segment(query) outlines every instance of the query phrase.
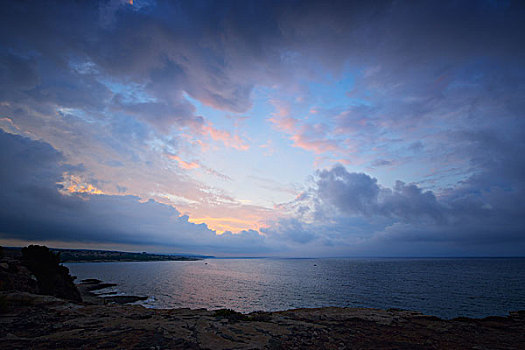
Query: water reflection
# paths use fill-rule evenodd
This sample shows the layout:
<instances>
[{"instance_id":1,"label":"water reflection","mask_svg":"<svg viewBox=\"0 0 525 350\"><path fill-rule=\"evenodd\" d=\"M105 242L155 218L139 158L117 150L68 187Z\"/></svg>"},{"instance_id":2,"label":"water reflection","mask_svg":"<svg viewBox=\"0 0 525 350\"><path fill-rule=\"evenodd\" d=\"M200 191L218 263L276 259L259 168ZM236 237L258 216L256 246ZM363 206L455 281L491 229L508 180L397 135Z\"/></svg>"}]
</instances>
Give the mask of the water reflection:
<instances>
[{"instance_id":1,"label":"water reflection","mask_svg":"<svg viewBox=\"0 0 525 350\"><path fill-rule=\"evenodd\" d=\"M119 290L129 294L155 296L154 300L147 300L150 306L163 308L182 307L215 309L220 308L230 308L244 312L259 310L278 310L302 307L342 306L414 309L442 317L504 315L510 310L525 309L525 259L321 259L317 260L301 259L210 259L205 261L187 262L90 263L66 264L79 279L98 278L105 281L117 283Z\"/></svg>"}]
</instances>

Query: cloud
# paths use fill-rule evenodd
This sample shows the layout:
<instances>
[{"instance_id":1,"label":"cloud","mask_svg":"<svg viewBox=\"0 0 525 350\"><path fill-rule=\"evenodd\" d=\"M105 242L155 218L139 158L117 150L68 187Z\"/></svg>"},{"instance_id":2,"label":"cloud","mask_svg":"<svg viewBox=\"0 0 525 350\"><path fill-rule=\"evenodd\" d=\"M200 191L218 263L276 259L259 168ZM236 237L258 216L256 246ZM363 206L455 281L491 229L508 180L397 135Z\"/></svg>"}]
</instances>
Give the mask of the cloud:
<instances>
[{"instance_id":1,"label":"cloud","mask_svg":"<svg viewBox=\"0 0 525 350\"><path fill-rule=\"evenodd\" d=\"M495 168L490 167L437 197L432 191L426 191L414 184L406 184L398 180L393 188L382 187L376 179L366 174L349 172L340 164L330 169L318 171L313 178L312 185L293 201L284 205L291 215L275 221L267 228L263 230L266 234L288 240L319 245L319 250L344 255L344 246L347 253L381 255L396 254L451 255L457 254L476 255L516 255L525 245L525 238L523 212L519 204L525 194L524 187L517 177L509 176L507 172L495 177L491 176ZM513 165L519 168L523 165L521 161Z\"/></svg>"},{"instance_id":2,"label":"cloud","mask_svg":"<svg viewBox=\"0 0 525 350\"><path fill-rule=\"evenodd\" d=\"M378 197L380 190L376 179L371 178L365 174L349 173L341 166L337 166L329 170L323 170L318 173L318 177L316 194L320 200L336 208L343 213L369 215L378 210Z\"/></svg>"},{"instance_id":3,"label":"cloud","mask_svg":"<svg viewBox=\"0 0 525 350\"><path fill-rule=\"evenodd\" d=\"M5 186L19 189L5 194L19 209L9 220L31 214L36 202L56 205L63 221L86 236L90 236L70 219L81 212L107 210L110 202L137 212L142 204L154 213L163 212L159 223L145 225L166 233L170 216L176 227L207 236L206 230L185 221L180 214L156 202L139 204L138 198L182 198L188 203L200 205L198 217L234 217L233 211L275 219L268 227L265 243L278 236L299 252L315 252L315 245L341 253L369 244L370 251L379 252L386 242L443 242L468 249L479 232L480 242L519 242L507 248L520 247L523 226L524 118L525 47L522 43L525 9L522 3L495 1L351 2L347 1L249 2L136 1L133 7L123 1L50 3L39 1L4 3L0 16L0 124L4 130L38 139L15 142L20 153L25 143L35 165L26 164L11 153L12 173L20 176L19 183L4 170ZM198 168L225 180L232 179L215 171L205 161L211 143L251 156L250 142L268 130L256 122L240 131L226 127L220 115L247 113L262 97L274 105L262 108L277 131L282 132L292 145L312 153L318 166L331 165L337 160L348 166L314 172L314 181L301 198L278 209L291 208L279 219L260 208L242 206L226 191L200 182L185 171ZM68 173L71 191L78 194L65 197L56 191L56 183L65 179ZM52 211L34 221L52 226ZM276 135L263 135L276 148L281 145ZM243 158L228 156L222 170ZM131 237L113 227L116 237ZM291 163L289 173L303 164ZM32 231L16 225L18 233ZM167 160L167 152L181 158ZM122 215L123 222L139 222ZM293 174L295 181L307 174ZM279 154L293 151L280 147ZM150 230L136 235L145 238ZM114 197L114 193L135 195Z\"/></svg>"},{"instance_id":4,"label":"cloud","mask_svg":"<svg viewBox=\"0 0 525 350\"><path fill-rule=\"evenodd\" d=\"M262 230L264 237L254 231L243 231L239 234L225 233L219 237L205 225L191 223L189 218L172 207L150 200L142 203L136 196L114 196L85 191L86 187L75 177L67 176L73 180L74 189L82 189L66 197L58 190L64 187L64 175L80 169L64 163L64 156L46 143L11 134L1 133L0 140L2 164L8 165L0 173L0 178L6 189L0 195L2 222L0 229L3 239L48 240L71 242L86 242L161 245L177 250L234 254L331 254L408 254L416 244L426 254L439 254L455 252L466 254L507 254L517 252L525 243L523 231L523 216L519 204L524 193L518 172L524 164L512 157L512 151L506 160L499 159L494 165L488 158L479 161L486 165L484 171L438 198L430 191L425 191L415 185L398 182L392 189L381 186L376 179L362 173L350 173L341 165L315 173L311 187L289 205L295 216L278 218ZM492 166L507 167L512 160L516 171L508 177L492 177ZM474 138L483 145L502 141L480 136ZM502 151L508 146L502 144Z\"/></svg>"},{"instance_id":5,"label":"cloud","mask_svg":"<svg viewBox=\"0 0 525 350\"><path fill-rule=\"evenodd\" d=\"M249 149L249 145L237 135L233 135L229 132L224 130L215 129L211 123L202 127L202 131L209 134L213 140L223 142L227 147L231 147L236 149L245 151Z\"/></svg>"},{"instance_id":6,"label":"cloud","mask_svg":"<svg viewBox=\"0 0 525 350\"><path fill-rule=\"evenodd\" d=\"M371 165L373 166L371 167L380 167L389 166L393 165L391 161L383 159L377 159L373 161Z\"/></svg>"},{"instance_id":7,"label":"cloud","mask_svg":"<svg viewBox=\"0 0 525 350\"><path fill-rule=\"evenodd\" d=\"M337 165L330 169L318 171L315 178L315 186L299 199L297 204L304 200L306 205L313 201L315 205L310 208L316 217L322 217L328 215L333 216L333 214L326 214L336 212L343 215L354 216L363 216L367 217L380 216L392 217L405 222L424 221L429 218L434 223L442 222L447 208L438 202L434 194L430 191L425 191L413 184L408 185L400 181L391 189L380 186L375 178L363 173L350 173L341 165Z\"/></svg>"},{"instance_id":8,"label":"cloud","mask_svg":"<svg viewBox=\"0 0 525 350\"><path fill-rule=\"evenodd\" d=\"M327 129L327 126L321 123L313 124L302 123L296 118L285 116L278 116L280 112L275 116L269 119L276 129L289 135L290 140L293 141L293 146L318 154L322 154L328 152L341 152L342 150L339 144L339 141L330 137L330 133Z\"/></svg>"},{"instance_id":9,"label":"cloud","mask_svg":"<svg viewBox=\"0 0 525 350\"><path fill-rule=\"evenodd\" d=\"M77 177L68 174L64 180L63 174L76 169L64 163L64 156L48 144L40 141L34 141L24 137L0 132L0 146L3 151L0 155L0 160L3 165L0 175L0 180L5 187L0 196L0 236L5 239L95 243L139 245L152 245L164 250L174 251L213 252L224 254L251 253L260 254L271 250L267 245L263 236L251 231L243 231L238 234L218 235L204 224L192 224L187 215L183 215L173 207L150 200L143 202L138 197L127 195L122 196L101 194L82 185ZM70 195L61 194L60 189L66 190Z\"/></svg>"},{"instance_id":10,"label":"cloud","mask_svg":"<svg viewBox=\"0 0 525 350\"><path fill-rule=\"evenodd\" d=\"M178 163L181 168L189 170L197 168L201 167L199 166L201 165L197 162L190 161L192 162L190 162L182 160L179 156L170 154L166 154L166 156L170 159L174 160Z\"/></svg>"},{"instance_id":11,"label":"cloud","mask_svg":"<svg viewBox=\"0 0 525 350\"><path fill-rule=\"evenodd\" d=\"M211 45L215 31L196 29L194 25L208 26L206 17L195 21L187 21L188 16L208 16L213 19L213 12L202 14L189 3L173 4L161 2L157 4L151 3L146 6L131 6L118 2L82 4L43 5L37 2L27 6L10 5L2 15L2 33L12 33L1 37L4 49L0 53L0 97L11 102L11 108L6 108L5 113L18 120L17 113L13 113L17 108L54 114L56 107L80 110L88 115L92 122L103 124L109 118L116 120L119 114L142 122L152 127L155 133L165 134L184 128L197 135L206 135L236 149L246 150L249 145L237 135L232 135L229 131L216 129L202 116L195 114L195 107L184 97L187 95L205 104L228 111L239 112L245 111L252 105L249 97L253 84L238 77ZM166 22L182 24L180 28L171 28ZM142 11L149 12L149 16L141 15ZM195 45L198 41L209 44ZM210 23L210 29L216 24Z\"/></svg>"},{"instance_id":12,"label":"cloud","mask_svg":"<svg viewBox=\"0 0 525 350\"><path fill-rule=\"evenodd\" d=\"M371 163L376 155L402 164L411 160L406 151L386 146L393 139L416 142L423 138L430 152L439 152L441 124L454 129L469 119L458 115L465 105L477 105L482 109L499 94L511 93L506 99L519 111L520 90L503 87L510 83L518 87L523 73L515 70L525 53L519 39L523 6L483 1L465 4L430 1L417 5L383 1L363 4L337 1L325 6L315 2L286 3L272 2L265 5L239 2L227 6L213 2L200 6L187 2L175 3L160 1L130 6L122 1L88 3L50 4L34 2L26 6L7 3L2 14L2 41L4 49L0 60L3 96L37 110L59 106L100 112L91 118L108 119L110 114L121 113L152 126L157 134L187 128L193 133L205 134L229 147L245 151L247 142L230 131L214 129L205 116L197 115L186 95L214 108L234 112L246 112L253 104L253 91L256 86L276 87L277 94L300 91L302 100L322 103L323 99L308 87L309 82L317 79L332 85L328 75L337 79L346 66L354 77L352 103L327 109L321 114L322 123L300 121L300 127L286 128L294 145L320 155L337 152L336 159L359 158ZM291 105L273 100L278 110L275 116L281 118L294 116ZM459 111L452 117L462 122L440 123L453 109ZM134 90L132 99L126 99L124 89ZM435 128L422 128L426 122ZM9 113L20 106L14 104Z\"/></svg>"}]
</instances>

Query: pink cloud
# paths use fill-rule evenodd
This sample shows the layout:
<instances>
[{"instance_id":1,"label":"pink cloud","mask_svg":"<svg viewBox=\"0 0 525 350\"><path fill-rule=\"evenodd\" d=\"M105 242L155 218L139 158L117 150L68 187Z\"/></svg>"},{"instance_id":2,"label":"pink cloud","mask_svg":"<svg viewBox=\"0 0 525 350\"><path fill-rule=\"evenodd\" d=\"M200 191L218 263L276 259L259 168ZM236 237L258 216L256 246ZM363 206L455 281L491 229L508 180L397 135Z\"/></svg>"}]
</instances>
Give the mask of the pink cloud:
<instances>
[{"instance_id":1,"label":"pink cloud","mask_svg":"<svg viewBox=\"0 0 525 350\"><path fill-rule=\"evenodd\" d=\"M249 146L246 142L237 135L232 135L229 131L216 129L210 122L208 125L202 126L201 130L202 130L203 134L207 134L215 141L219 141L223 142L225 146L234 148L240 150L248 150Z\"/></svg>"},{"instance_id":2,"label":"pink cloud","mask_svg":"<svg viewBox=\"0 0 525 350\"><path fill-rule=\"evenodd\" d=\"M277 130L289 134L294 146L309 151L319 154L327 152L337 152L341 150L338 144L337 140L329 138L329 131L326 125L320 123L314 124L306 124L295 118L290 116L290 110L289 105L282 101L274 100L270 100L276 110L268 120L272 123ZM310 113L317 113L317 110L311 108Z\"/></svg>"},{"instance_id":3,"label":"pink cloud","mask_svg":"<svg viewBox=\"0 0 525 350\"><path fill-rule=\"evenodd\" d=\"M200 164L197 162L189 162L182 160L179 156L170 154L166 154L166 156L170 159L177 161L177 162L179 166L180 167L187 170L195 169L200 167Z\"/></svg>"},{"instance_id":4,"label":"pink cloud","mask_svg":"<svg viewBox=\"0 0 525 350\"><path fill-rule=\"evenodd\" d=\"M293 146L297 147L319 154L327 152L335 152L342 151L337 141L337 140L326 137L328 133L327 127L322 124L318 124L310 125L306 124L300 125L300 121L292 117L286 117L278 118L274 117L269 119L274 125L277 130L284 132L290 135L290 138L293 142Z\"/></svg>"},{"instance_id":5,"label":"pink cloud","mask_svg":"<svg viewBox=\"0 0 525 350\"><path fill-rule=\"evenodd\" d=\"M271 114L277 117L288 117L290 114L290 106L287 102L273 99L269 101L274 107L276 111Z\"/></svg>"},{"instance_id":6,"label":"pink cloud","mask_svg":"<svg viewBox=\"0 0 525 350\"><path fill-rule=\"evenodd\" d=\"M188 170L195 169L199 168L214 176L221 178L223 180L228 181L232 181L234 180L230 177L215 170L204 165L197 161L192 161L190 162L182 160L179 156L167 153L166 152L165 156L172 160L174 160L178 163L179 167Z\"/></svg>"},{"instance_id":7,"label":"pink cloud","mask_svg":"<svg viewBox=\"0 0 525 350\"><path fill-rule=\"evenodd\" d=\"M273 117L268 120L272 122L277 130L282 131L288 133L293 133L295 130L298 124L298 120L292 117L283 117L275 118L277 117Z\"/></svg>"},{"instance_id":8,"label":"pink cloud","mask_svg":"<svg viewBox=\"0 0 525 350\"><path fill-rule=\"evenodd\" d=\"M310 151L314 152L316 154L321 154L321 153L338 151L339 147L335 141L327 139L315 139L311 138L305 134L299 133L291 136L290 139L294 142L293 146L301 148Z\"/></svg>"}]
</instances>

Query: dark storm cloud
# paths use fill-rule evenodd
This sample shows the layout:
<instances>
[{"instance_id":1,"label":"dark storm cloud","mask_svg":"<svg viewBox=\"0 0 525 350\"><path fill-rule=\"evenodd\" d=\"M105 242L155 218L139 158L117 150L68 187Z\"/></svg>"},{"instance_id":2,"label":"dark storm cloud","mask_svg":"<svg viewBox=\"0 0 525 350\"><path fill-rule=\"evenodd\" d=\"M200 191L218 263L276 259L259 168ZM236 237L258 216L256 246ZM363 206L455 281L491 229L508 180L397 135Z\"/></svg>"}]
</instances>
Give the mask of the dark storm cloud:
<instances>
[{"instance_id":1,"label":"dark storm cloud","mask_svg":"<svg viewBox=\"0 0 525 350\"><path fill-rule=\"evenodd\" d=\"M367 108L354 107L351 112L340 116L337 121L338 129L365 145L378 138L385 129L378 126L386 114L387 124L418 126L435 117L420 117L452 102L443 98L450 86L446 84L432 84L432 79L447 81L446 76L474 75L455 67L486 60L482 71L491 73L492 77L482 77L487 95L491 93L505 94L510 92L497 86L509 86L516 74L512 67L525 59L525 49L522 42L524 5L514 2L460 2L426 1L415 4L385 1L357 2L347 1L323 2L315 1L291 2L143 1L131 6L122 1L92 2L35 2L4 3L0 24L0 80L0 98L11 103L4 113L14 115L18 103L38 111L58 106L92 111L99 119L104 111L123 113L151 125L159 132L166 132L172 127L189 127L197 131L206 122L186 99L185 94L217 108L235 112L246 112L252 104L251 93L255 85L294 85L319 74L319 64L335 74L346 64L373 72L375 66L380 73L357 81L357 86L367 89L378 85L389 91L391 100L402 101L404 96L410 96L414 102L389 105L387 101L381 105ZM129 86L147 99L139 102L125 99L115 82ZM355 136L349 129L355 121L357 115L366 118L368 129ZM477 90L469 96L460 96L459 103L482 101ZM522 105L509 95L509 108L519 111ZM514 78L514 85L519 84L520 78Z\"/></svg>"},{"instance_id":2,"label":"dark storm cloud","mask_svg":"<svg viewBox=\"0 0 525 350\"><path fill-rule=\"evenodd\" d=\"M515 2L457 2L427 1L414 4L384 1L364 2L258 2L246 1L232 2L154 1L131 7L120 1L68 3L70 2L11 2L4 4L1 20L1 38L4 54L10 58L1 61L13 80L25 81L25 91L41 97L60 98L61 85L69 85L70 91L85 94L87 101L76 103L100 105L102 96L92 95L92 90L102 90L94 80L95 73L145 84L146 90L164 103L174 107L173 118L177 117L177 106L183 102L182 91L215 107L237 112L246 111L251 105L250 94L255 84L287 83L286 79L302 73L311 74L309 63L322 63L329 69L339 67L349 60L358 66L387 62L392 70L408 63L414 66L440 58L444 65L479 56L518 61L524 57L525 48L519 44L523 31L523 5ZM48 79L41 79L38 87L34 69L27 66L39 62L37 70L42 75L48 72ZM297 52L299 61L289 60ZM85 68L71 69L75 63ZM79 71L86 73L79 81Z\"/></svg>"},{"instance_id":3,"label":"dark storm cloud","mask_svg":"<svg viewBox=\"0 0 525 350\"><path fill-rule=\"evenodd\" d=\"M424 243L423 250L411 252L417 255L422 252L426 254L442 255L451 249L458 254L518 255L525 246L525 222L523 208L520 203L525 194L521 176L515 173L525 165L523 158L514 158L517 154L496 154L490 152L481 158L488 162L479 172L437 198L433 191L425 191L416 185L397 181L394 187L390 189L379 185L376 179L362 173L350 173L341 165L317 173L312 187L289 206L295 210L297 219L280 220L266 231L269 235L276 235L294 241L300 241L301 237L307 242L314 241L330 245L340 240L362 249L361 253L385 254L385 252L410 254L410 245ZM310 229L305 231L305 222L310 222ZM489 138L483 138L485 142L498 142ZM511 147L500 150L507 153ZM511 170L501 173L508 166Z\"/></svg>"},{"instance_id":4,"label":"dark storm cloud","mask_svg":"<svg viewBox=\"0 0 525 350\"><path fill-rule=\"evenodd\" d=\"M418 186L397 181L395 186L391 189L382 187L378 184L377 180L364 173L350 173L340 164L331 169L319 171L316 176L315 187L310 190L309 197L315 199L318 204L318 209L323 211L323 213L336 211L344 215L357 216L383 216L394 217L406 222L431 220L433 222L443 222L446 207L439 203L432 191L424 191Z\"/></svg>"},{"instance_id":5,"label":"dark storm cloud","mask_svg":"<svg viewBox=\"0 0 525 350\"><path fill-rule=\"evenodd\" d=\"M38 75L36 71L36 60L29 58L25 58L10 54L5 54L0 57L0 65L1 69L0 74L0 85L4 93L8 92L10 90L27 90L32 88L38 84Z\"/></svg>"},{"instance_id":6,"label":"dark storm cloud","mask_svg":"<svg viewBox=\"0 0 525 350\"><path fill-rule=\"evenodd\" d=\"M6 133L0 131L0 162L2 166L0 170L0 179L2 186L0 197L0 236L5 239L62 241L63 242L86 242L157 245L182 250L230 253L269 251L263 237L248 230L237 235L227 234L219 237L204 224L194 224L188 221L188 216L182 215L174 208L154 201L140 202L138 198L133 196L89 195L79 193L61 194L59 190L63 172L71 172L79 169L63 163L64 157L49 144Z\"/></svg>"}]
</instances>

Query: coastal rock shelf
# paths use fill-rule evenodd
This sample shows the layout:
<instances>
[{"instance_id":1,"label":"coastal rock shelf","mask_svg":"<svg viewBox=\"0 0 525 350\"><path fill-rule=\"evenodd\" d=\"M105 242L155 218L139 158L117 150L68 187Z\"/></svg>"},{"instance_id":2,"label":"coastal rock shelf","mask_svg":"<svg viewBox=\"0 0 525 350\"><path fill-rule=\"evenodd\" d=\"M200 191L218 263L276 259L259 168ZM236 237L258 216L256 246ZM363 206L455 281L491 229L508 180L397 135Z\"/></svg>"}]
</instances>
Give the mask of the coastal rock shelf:
<instances>
[{"instance_id":1,"label":"coastal rock shelf","mask_svg":"<svg viewBox=\"0 0 525 350\"><path fill-rule=\"evenodd\" d=\"M101 295L95 294L92 292L101 290L106 288L113 287L117 286L117 284L111 283L103 283L102 281L95 279L87 279L82 281L77 286L79 290L82 295L83 300L89 303L94 304L102 304L113 303L122 304L133 303L139 301L143 301L147 299L147 296L114 295L111 295L117 292L104 293Z\"/></svg>"},{"instance_id":2,"label":"coastal rock shelf","mask_svg":"<svg viewBox=\"0 0 525 350\"><path fill-rule=\"evenodd\" d=\"M0 349L90 348L153 349L318 349L370 348L381 349L399 348L480 349L525 349L525 312L515 312L506 317L491 317L483 319L472 319L464 318L445 320L411 311L355 308L335 308L301 309L269 313L261 312L244 315L231 310L210 311L206 310L174 309L166 310L148 309L138 305L132 305L77 303L54 297L18 292L4 292L0 296L3 301L3 311L0 315Z\"/></svg>"}]
</instances>

